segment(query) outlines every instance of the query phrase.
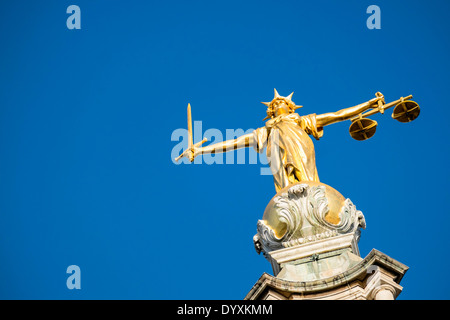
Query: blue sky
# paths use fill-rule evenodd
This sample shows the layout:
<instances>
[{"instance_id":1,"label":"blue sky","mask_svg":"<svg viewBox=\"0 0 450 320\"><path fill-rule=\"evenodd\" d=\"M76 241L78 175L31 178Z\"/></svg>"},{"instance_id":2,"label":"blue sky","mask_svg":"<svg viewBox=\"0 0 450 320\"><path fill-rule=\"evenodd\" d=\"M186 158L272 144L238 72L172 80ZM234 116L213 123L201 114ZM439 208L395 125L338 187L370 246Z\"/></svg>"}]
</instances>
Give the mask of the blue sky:
<instances>
[{"instance_id":1,"label":"blue sky","mask_svg":"<svg viewBox=\"0 0 450 320\"><path fill-rule=\"evenodd\" d=\"M349 121L325 128L324 138L315 142L319 179L338 190L364 213L367 223L359 244L362 257L375 248L410 267L401 283L404 290L398 299L449 299L447 274L448 256L449 195L448 92L450 82L448 1L159 1L54 1L2 1L0 14L0 299L242 299L264 272L272 273L269 263L254 251L252 238L265 207L275 193L272 177L260 175L261 164L175 165L170 154L179 141L171 141L173 130L186 127L186 105L191 102L193 120L202 121L203 129L246 129L264 126L265 108L259 101L271 101L274 87L284 96L294 91L293 100L304 107L299 114L324 113L349 107L371 99L380 90L389 102L412 93L422 109L419 119L406 125L390 119L391 112L371 117L380 124L374 137L364 142L354 141L348 133ZM381 30L368 30L366 7L376 3L381 9ZM73 3L81 8L81 30L68 30L66 8ZM67 266L78 265L81 270L81 290L66 289Z\"/></svg>"}]
</instances>

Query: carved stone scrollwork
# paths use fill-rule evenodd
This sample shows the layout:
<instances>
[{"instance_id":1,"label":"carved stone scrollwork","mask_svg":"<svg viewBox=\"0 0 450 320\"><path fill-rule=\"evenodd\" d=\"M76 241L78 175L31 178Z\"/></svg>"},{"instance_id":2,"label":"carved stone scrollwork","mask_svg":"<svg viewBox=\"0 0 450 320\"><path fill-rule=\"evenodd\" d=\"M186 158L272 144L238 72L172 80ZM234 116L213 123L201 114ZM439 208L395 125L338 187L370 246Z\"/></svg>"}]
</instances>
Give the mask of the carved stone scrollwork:
<instances>
[{"instance_id":1,"label":"carved stone scrollwork","mask_svg":"<svg viewBox=\"0 0 450 320\"><path fill-rule=\"evenodd\" d=\"M276 220L279 227L277 231L283 233L278 235L275 229L265 220L259 220L257 224L257 233L254 237L255 248L258 253L262 252L265 254L271 251L294 246L352 232L356 234L357 240L359 239L360 229L366 227L365 219L361 211L357 210L355 206L350 199L345 199L338 213L338 223L332 223L327 217L330 211L329 201L328 203L326 185L320 184L313 185L306 183L301 183L292 186L276 195L266 210L271 217L272 220Z\"/></svg>"}]
</instances>

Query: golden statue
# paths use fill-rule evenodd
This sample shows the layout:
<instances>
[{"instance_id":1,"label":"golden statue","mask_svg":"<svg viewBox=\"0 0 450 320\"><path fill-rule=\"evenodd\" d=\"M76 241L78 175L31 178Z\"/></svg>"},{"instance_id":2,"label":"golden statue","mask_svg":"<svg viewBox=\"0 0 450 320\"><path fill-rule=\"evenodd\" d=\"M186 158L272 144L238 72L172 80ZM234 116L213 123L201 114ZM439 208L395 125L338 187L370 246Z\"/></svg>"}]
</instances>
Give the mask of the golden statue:
<instances>
[{"instance_id":1,"label":"golden statue","mask_svg":"<svg viewBox=\"0 0 450 320\"><path fill-rule=\"evenodd\" d=\"M202 154L225 152L251 146L258 152L262 152L266 148L271 170L273 174L275 186L277 192L289 185L301 182L319 182L316 165L314 145L309 135L318 140L323 134L323 128L328 125L342 121L351 120L350 133L355 140L365 140L374 135L377 124L375 121L367 118L367 116L377 113L396 105L392 117L402 122L408 122L414 120L419 115L420 109L416 102L410 100L412 96L405 97L385 105L384 96L379 92L375 93L375 98L361 104L334 112L326 113L318 115L312 114L301 116L294 111L302 107L295 104L292 100L293 93L285 97L279 95L276 89L274 89L274 99L269 102L263 102L268 108L265 126L257 129L250 133L237 138L202 147L201 146L207 139L193 145L192 137L191 108L188 104L188 130L189 134L188 147L176 160L187 156L192 162L197 155ZM368 109L372 109L364 114Z\"/></svg>"}]
</instances>

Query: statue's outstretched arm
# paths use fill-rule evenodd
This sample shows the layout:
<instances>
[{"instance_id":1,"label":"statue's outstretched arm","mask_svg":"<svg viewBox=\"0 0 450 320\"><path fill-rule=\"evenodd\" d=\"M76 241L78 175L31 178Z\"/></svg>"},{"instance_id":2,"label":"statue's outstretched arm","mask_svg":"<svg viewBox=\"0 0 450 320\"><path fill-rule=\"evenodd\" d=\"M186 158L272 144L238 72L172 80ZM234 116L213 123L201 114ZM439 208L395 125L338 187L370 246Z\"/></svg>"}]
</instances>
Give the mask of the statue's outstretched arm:
<instances>
[{"instance_id":1,"label":"statue's outstretched arm","mask_svg":"<svg viewBox=\"0 0 450 320\"><path fill-rule=\"evenodd\" d=\"M253 133L249 133L241 136L235 139L228 140L203 147L198 146L206 140L206 139L199 143L192 145L192 147L181 154L177 159L178 160L183 157L188 157L191 162L193 161L195 157L201 154L210 154L221 153L247 147L254 146L256 142Z\"/></svg>"},{"instance_id":2,"label":"statue's outstretched arm","mask_svg":"<svg viewBox=\"0 0 450 320\"><path fill-rule=\"evenodd\" d=\"M247 147L253 146L254 140L253 133L249 133L241 136L235 139L228 140L210 145L196 149L197 153L196 155L201 154L208 154L221 153Z\"/></svg>"},{"instance_id":3,"label":"statue's outstretched arm","mask_svg":"<svg viewBox=\"0 0 450 320\"><path fill-rule=\"evenodd\" d=\"M323 127L335 123L342 121L348 120L360 114L370 108L379 108L378 101L384 102L384 97L381 93L377 92L376 97L364 103L348 108L340 110L336 112L321 114L316 116L316 123L317 127Z\"/></svg>"}]
</instances>

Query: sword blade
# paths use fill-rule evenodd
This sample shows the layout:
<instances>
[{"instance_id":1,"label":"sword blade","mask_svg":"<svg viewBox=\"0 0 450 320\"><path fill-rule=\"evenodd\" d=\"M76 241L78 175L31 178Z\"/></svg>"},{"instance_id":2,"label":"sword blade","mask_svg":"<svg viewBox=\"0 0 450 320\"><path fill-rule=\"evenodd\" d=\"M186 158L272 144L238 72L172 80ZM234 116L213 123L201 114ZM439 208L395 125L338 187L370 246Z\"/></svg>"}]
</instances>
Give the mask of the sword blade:
<instances>
[{"instance_id":1,"label":"sword blade","mask_svg":"<svg viewBox=\"0 0 450 320\"><path fill-rule=\"evenodd\" d=\"M191 148L193 145L192 125L191 108L190 104L189 102L187 109L187 113L188 131L188 148Z\"/></svg>"}]
</instances>

